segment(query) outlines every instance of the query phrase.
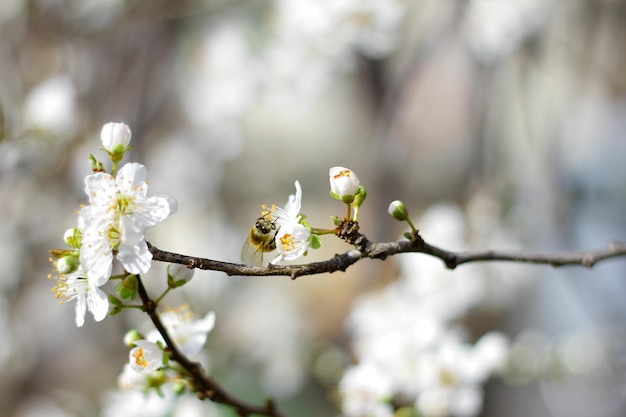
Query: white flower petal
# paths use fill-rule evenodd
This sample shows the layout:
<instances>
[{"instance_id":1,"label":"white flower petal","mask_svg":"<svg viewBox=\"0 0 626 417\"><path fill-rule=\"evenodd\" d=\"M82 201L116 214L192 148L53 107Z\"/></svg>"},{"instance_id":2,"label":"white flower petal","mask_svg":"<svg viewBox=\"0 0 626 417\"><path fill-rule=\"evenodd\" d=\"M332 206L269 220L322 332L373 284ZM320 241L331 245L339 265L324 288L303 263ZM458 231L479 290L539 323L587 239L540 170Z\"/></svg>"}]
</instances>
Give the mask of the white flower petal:
<instances>
[{"instance_id":1,"label":"white flower petal","mask_svg":"<svg viewBox=\"0 0 626 417\"><path fill-rule=\"evenodd\" d=\"M183 353L190 356L197 354L203 347L206 342L209 333L213 330L215 323L215 312L210 312L202 319L194 320L192 315L187 306L180 307L182 308L168 310L160 314L161 320L176 344ZM147 339L153 341L163 341L162 337L156 330L147 335Z\"/></svg>"},{"instance_id":2,"label":"white flower petal","mask_svg":"<svg viewBox=\"0 0 626 417\"><path fill-rule=\"evenodd\" d=\"M111 175L107 173L101 172L89 175L85 179L85 192L89 199L90 204L95 205L108 205L110 200L114 198L116 193L115 180Z\"/></svg>"},{"instance_id":3,"label":"white flower petal","mask_svg":"<svg viewBox=\"0 0 626 417\"><path fill-rule=\"evenodd\" d=\"M145 197L147 190L147 186L146 182L147 176L147 170L142 164L136 163L126 163L119 171L116 177L116 183L119 190L125 193L134 194L134 195L138 194L143 197Z\"/></svg>"},{"instance_id":4,"label":"white flower petal","mask_svg":"<svg viewBox=\"0 0 626 417\"><path fill-rule=\"evenodd\" d=\"M216 321L216 317L215 312L211 311L206 314L204 318L196 321L192 324L192 328L194 332L208 333L213 330Z\"/></svg>"},{"instance_id":5,"label":"white flower petal","mask_svg":"<svg viewBox=\"0 0 626 417\"><path fill-rule=\"evenodd\" d=\"M137 226L143 229L154 226L164 220L169 216L171 208L170 201L164 197L154 196L137 203L136 209L133 217Z\"/></svg>"},{"instance_id":6,"label":"white flower petal","mask_svg":"<svg viewBox=\"0 0 626 417\"><path fill-rule=\"evenodd\" d=\"M75 315L75 322L77 327L81 327L84 325L87 308L87 304L85 296L81 295L76 298Z\"/></svg>"},{"instance_id":7,"label":"white flower petal","mask_svg":"<svg viewBox=\"0 0 626 417\"><path fill-rule=\"evenodd\" d=\"M177 200L170 196L161 194L162 195L158 195L158 197L164 198L167 200L170 207L169 215L172 215L176 213L178 209L178 204Z\"/></svg>"},{"instance_id":8,"label":"white flower petal","mask_svg":"<svg viewBox=\"0 0 626 417\"><path fill-rule=\"evenodd\" d=\"M107 295L95 285L89 284L89 291L87 295L87 306L89 310L93 315L95 321L102 321L106 316L108 312L109 308L109 303Z\"/></svg>"},{"instance_id":9,"label":"white flower petal","mask_svg":"<svg viewBox=\"0 0 626 417\"><path fill-rule=\"evenodd\" d=\"M122 264L127 271L133 274L140 274L148 272L151 266L152 254L149 250L146 241L142 241L133 245L128 245L124 244L120 246L117 258Z\"/></svg>"},{"instance_id":10,"label":"white flower petal","mask_svg":"<svg viewBox=\"0 0 626 417\"><path fill-rule=\"evenodd\" d=\"M290 219L295 219L299 215L301 208L302 190L299 181L296 180L295 183L296 191L296 195L290 195L289 199L287 203L284 208L284 210L287 214Z\"/></svg>"}]
</instances>

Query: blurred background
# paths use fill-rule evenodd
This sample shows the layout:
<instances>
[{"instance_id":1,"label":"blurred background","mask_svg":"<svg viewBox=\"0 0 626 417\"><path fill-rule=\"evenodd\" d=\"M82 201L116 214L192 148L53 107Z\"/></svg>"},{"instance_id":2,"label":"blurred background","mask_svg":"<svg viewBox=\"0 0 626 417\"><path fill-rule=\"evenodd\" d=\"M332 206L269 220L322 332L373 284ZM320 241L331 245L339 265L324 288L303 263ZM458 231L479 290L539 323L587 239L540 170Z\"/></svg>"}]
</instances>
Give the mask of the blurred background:
<instances>
[{"instance_id":1,"label":"blurred background","mask_svg":"<svg viewBox=\"0 0 626 417\"><path fill-rule=\"evenodd\" d=\"M60 306L53 295L48 249L63 247L62 232L76 224L78 206L87 202L83 187L90 152L103 160L98 133L107 121L124 122L132 128L134 149L126 160L145 164L150 181L149 194L167 193L179 201L179 212L148 233L148 239L160 249L238 263L241 247L263 203L283 205L299 179L303 189L303 210L314 227L332 227L329 215L344 215L344 207L328 195L328 168L338 165L354 169L369 195L361 210L361 231L374 241L397 240L405 228L386 214L389 201L403 199L425 240L448 249L483 248L552 251L599 248L626 235L626 49L625 0L315 0L185 0L181 1L93 0L3 0L0 4L0 261L0 400L4 416L192 415L232 415L231 411L189 398L155 411L130 407L139 399L117 391L117 378L129 353L121 338L130 327L149 328L144 317L133 311L75 328L73 302ZM616 258L591 269L496 264L460 267L450 273L439 263L424 269L425 256L404 254L385 261L363 260L346 272L290 280L284 277L248 278L198 271L192 283L165 298L168 305L189 304L198 317L215 310L218 319L201 359L214 377L237 395L259 403L272 395L287 414L307 417L340 415L338 386L345 368L365 360L362 345L371 300L405 284L408 276L418 276L422 283L448 282L444 325L456 328L470 344L492 329L509 336L508 369L485 385L483 416L623 416L626 412L626 262ZM303 261L320 261L350 248L331 236ZM164 265L155 264L145 280L154 294L165 288ZM410 321L428 298L390 303L407 307L399 316Z\"/></svg>"}]
</instances>

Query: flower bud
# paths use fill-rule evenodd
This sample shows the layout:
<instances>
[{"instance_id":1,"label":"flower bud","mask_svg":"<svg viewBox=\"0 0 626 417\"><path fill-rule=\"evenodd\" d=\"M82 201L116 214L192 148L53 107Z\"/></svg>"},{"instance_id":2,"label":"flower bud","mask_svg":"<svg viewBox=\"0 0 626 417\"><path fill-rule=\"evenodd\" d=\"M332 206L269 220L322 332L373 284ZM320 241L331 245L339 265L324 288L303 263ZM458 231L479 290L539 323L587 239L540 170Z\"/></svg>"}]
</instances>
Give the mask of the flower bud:
<instances>
[{"instance_id":1,"label":"flower bud","mask_svg":"<svg viewBox=\"0 0 626 417\"><path fill-rule=\"evenodd\" d=\"M82 234L79 228L70 228L65 231L64 236L64 240L67 245L74 248L80 248L82 239Z\"/></svg>"},{"instance_id":2,"label":"flower bud","mask_svg":"<svg viewBox=\"0 0 626 417\"><path fill-rule=\"evenodd\" d=\"M187 266L179 264L168 264L167 269L167 273L168 287L173 288L179 287L190 281L193 277L194 273L194 269L188 268Z\"/></svg>"},{"instance_id":3,"label":"flower bud","mask_svg":"<svg viewBox=\"0 0 626 417\"><path fill-rule=\"evenodd\" d=\"M99 161L91 154L90 153L88 159L89 157L90 168L93 173L104 172L105 172L105 169L103 164Z\"/></svg>"},{"instance_id":4,"label":"flower bud","mask_svg":"<svg viewBox=\"0 0 626 417\"><path fill-rule=\"evenodd\" d=\"M360 185L358 178L354 172L347 168L341 167L332 167L329 172L329 176L331 191L331 195L335 198L342 201L347 204L352 203L356 194L358 193Z\"/></svg>"},{"instance_id":5,"label":"flower bud","mask_svg":"<svg viewBox=\"0 0 626 417\"><path fill-rule=\"evenodd\" d=\"M101 133L101 139L103 146L109 153L116 154L123 154L126 150L130 142L132 133L129 127L123 123L108 123L103 126Z\"/></svg>"},{"instance_id":6,"label":"flower bud","mask_svg":"<svg viewBox=\"0 0 626 417\"><path fill-rule=\"evenodd\" d=\"M399 200L394 200L396 201L391 202L388 208L388 213L395 219L399 221L405 221L409 218L408 213L406 207L403 202Z\"/></svg>"},{"instance_id":7,"label":"flower bud","mask_svg":"<svg viewBox=\"0 0 626 417\"><path fill-rule=\"evenodd\" d=\"M61 274L68 274L76 271L80 265L80 261L77 257L72 255L68 255L61 258L56 262L56 267L57 271Z\"/></svg>"},{"instance_id":8,"label":"flower bud","mask_svg":"<svg viewBox=\"0 0 626 417\"><path fill-rule=\"evenodd\" d=\"M135 329L130 329L132 330L127 331L123 338L124 344L125 346L130 347L134 347L137 340L141 340L145 339L144 335L142 333Z\"/></svg>"},{"instance_id":9,"label":"flower bud","mask_svg":"<svg viewBox=\"0 0 626 417\"><path fill-rule=\"evenodd\" d=\"M173 391L176 395L180 395L184 394L187 390L187 384L186 384L182 381L174 381L171 386Z\"/></svg>"},{"instance_id":10,"label":"flower bud","mask_svg":"<svg viewBox=\"0 0 626 417\"><path fill-rule=\"evenodd\" d=\"M344 220L341 218L337 216L331 216L331 220L335 226L340 227L343 223Z\"/></svg>"},{"instance_id":11,"label":"flower bud","mask_svg":"<svg viewBox=\"0 0 626 417\"><path fill-rule=\"evenodd\" d=\"M116 287L116 293L123 299L133 299L137 296L138 286L138 281L136 275L129 275L123 279Z\"/></svg>"}]
</instances>

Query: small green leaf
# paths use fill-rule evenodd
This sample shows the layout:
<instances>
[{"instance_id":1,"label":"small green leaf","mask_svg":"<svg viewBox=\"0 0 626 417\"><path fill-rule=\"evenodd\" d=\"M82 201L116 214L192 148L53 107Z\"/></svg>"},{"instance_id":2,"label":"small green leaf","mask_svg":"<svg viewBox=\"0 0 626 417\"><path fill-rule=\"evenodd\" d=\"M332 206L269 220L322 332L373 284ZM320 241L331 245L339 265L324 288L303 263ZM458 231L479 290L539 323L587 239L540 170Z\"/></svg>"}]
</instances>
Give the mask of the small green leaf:
<instances>
[{"instance_id":1,"label":"small green leaf","mask_svg":"<svg viewBox=\"0 0 626 417\"><path fill-rule=\"evenodd\" d=\"M315 234L312 234L310 240L309 247L313 249L319 249L321 246L321 240L319 236Z\"/></svg>"}]
</instances>

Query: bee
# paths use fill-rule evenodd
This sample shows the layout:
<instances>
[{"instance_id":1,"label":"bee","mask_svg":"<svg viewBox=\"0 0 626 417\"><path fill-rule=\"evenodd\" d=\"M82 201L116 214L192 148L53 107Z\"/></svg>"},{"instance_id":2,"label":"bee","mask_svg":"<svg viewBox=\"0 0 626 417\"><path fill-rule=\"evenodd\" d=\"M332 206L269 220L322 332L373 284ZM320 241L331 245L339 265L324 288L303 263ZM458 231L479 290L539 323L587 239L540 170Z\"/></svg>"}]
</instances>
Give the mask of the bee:
<instances>
[{"instance_id":1,"label":"bee","mask_svg":"<svg viewBox=\"0 0 626 417\"><path fill-rule=\"evenodd\" d=\"M276 249L276 243L275 239L278 229L275 220L273 221L270 211L257 219L255 223L250 230L248 237L243 246L241 253L241 259L244 263L257 266L263 265L263 256L264 252L270 252Z\"/></svg>"}]
</instances>

